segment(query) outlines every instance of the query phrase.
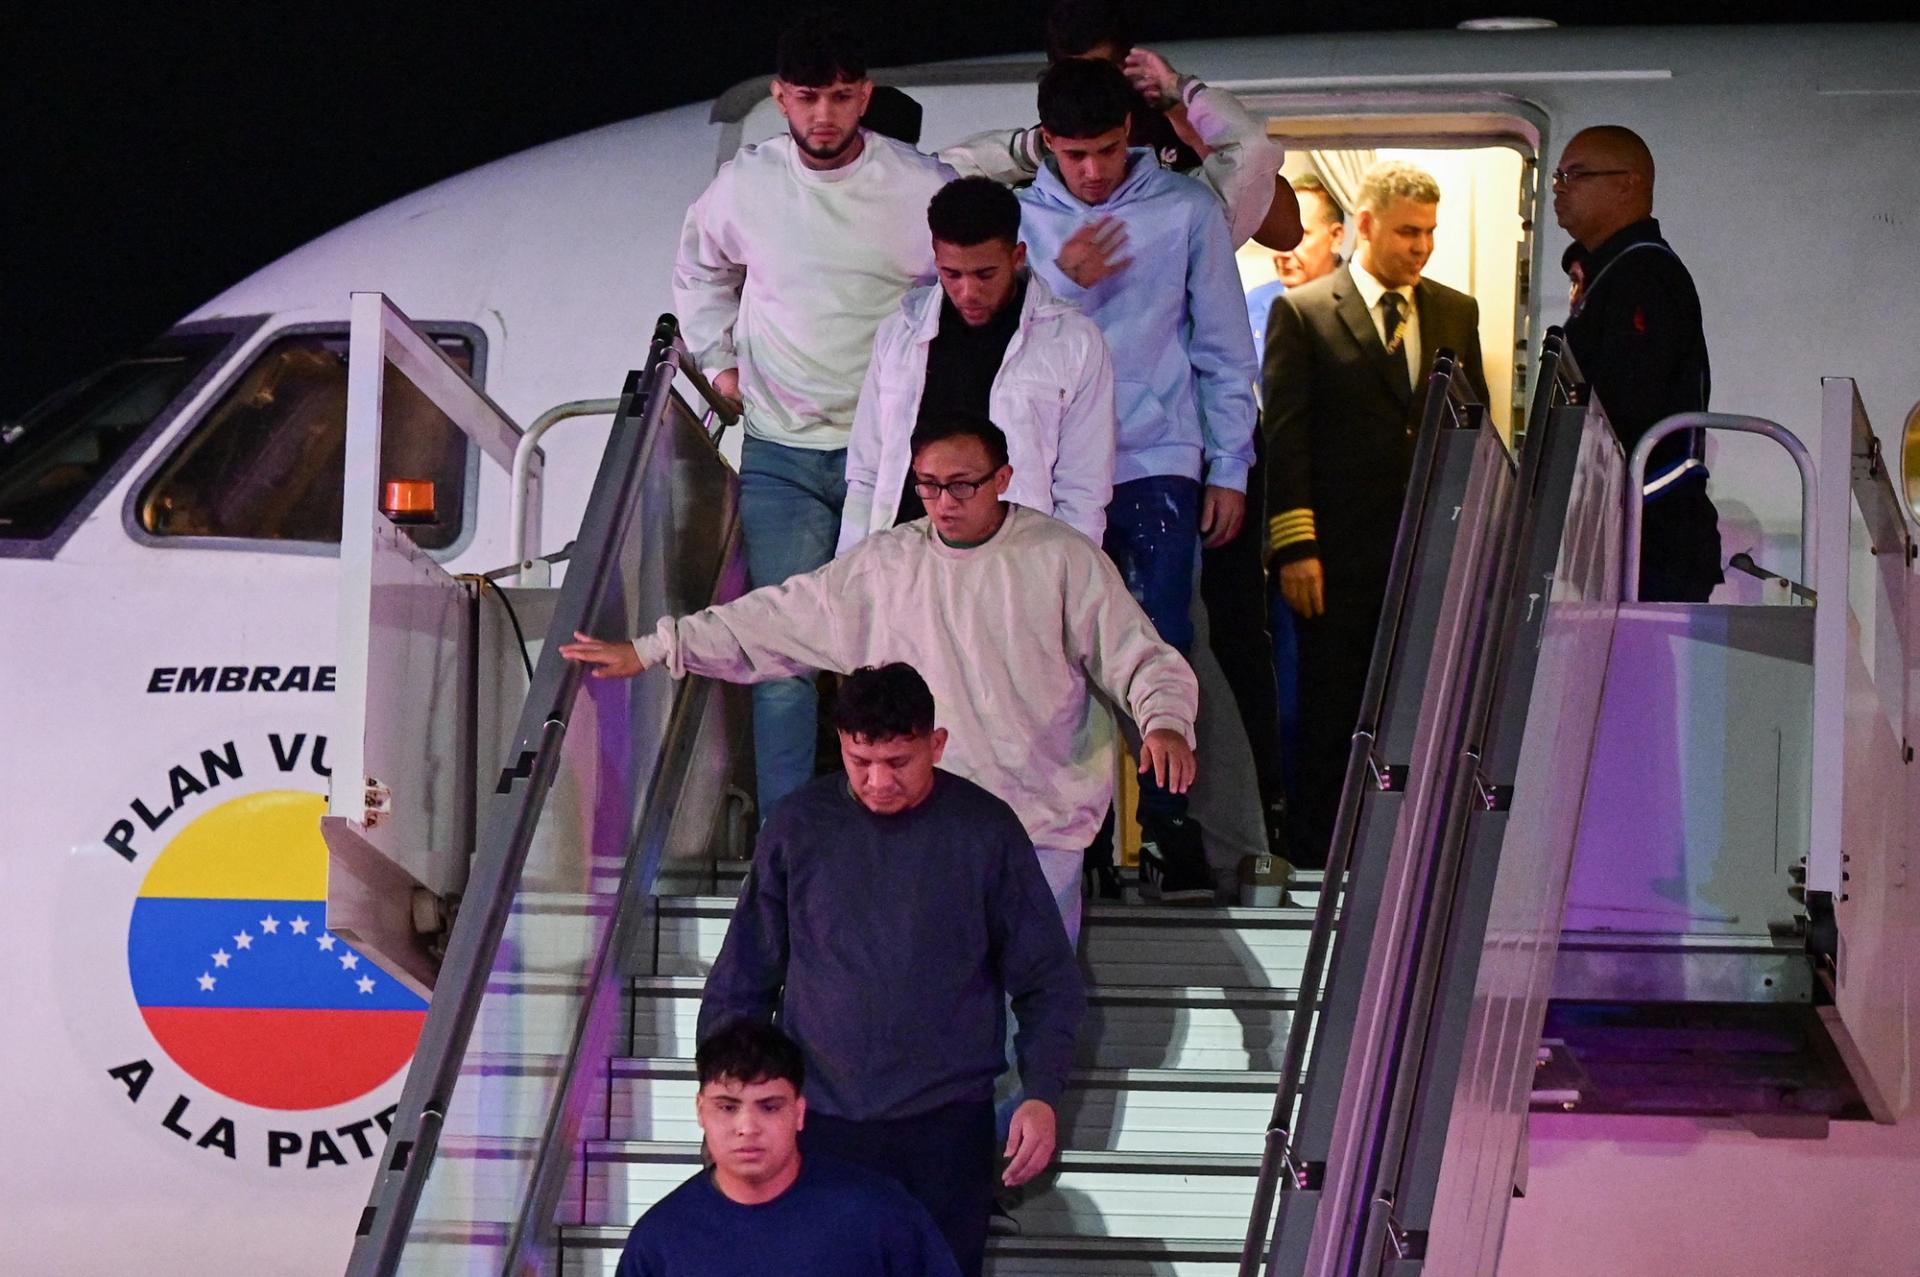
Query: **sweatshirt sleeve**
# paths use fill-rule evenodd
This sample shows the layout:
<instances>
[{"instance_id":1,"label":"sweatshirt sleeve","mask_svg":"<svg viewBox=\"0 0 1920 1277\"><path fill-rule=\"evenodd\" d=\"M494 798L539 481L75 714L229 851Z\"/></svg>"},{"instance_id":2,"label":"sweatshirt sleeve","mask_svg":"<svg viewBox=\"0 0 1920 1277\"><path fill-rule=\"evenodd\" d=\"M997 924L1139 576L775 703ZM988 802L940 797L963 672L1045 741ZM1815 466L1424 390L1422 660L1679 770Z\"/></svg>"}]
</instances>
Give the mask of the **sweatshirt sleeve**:
<instances>
[{"instance_id":1,"label":"sweatshirt sleeve","mask_svg":"<svg viewBox=\"0 0 1920 1277\"><path fill-rule=\"evenodd\" d=\"M1311 498L1310 439L1313 368L1303 317L1287 295L1277 296L1269 313L1263 365L1263 431L1267 448L1266 505L1268 512L1267 557L1280 565L1320 557Z\"/></svg>"},{"instance_id":2,"label":"sweatshirt sleeve","mask_svg":"<svg viewBox=\"0 0 1920 1277\"><path fill-rule=\"evenodd\" d=\"M1112 359L1107 343L1094 324L1086 323L1086 352L1078 384L1071 391L1062 424L1052 485L1053 515L1081 532L1098 546L1104 537L1107 507L1111 502L1117 433Z\"/></svg>"},{"instance_id":3,"label":"sweatshirt sleeve","mask_svg":"<svg viewBox=\"0 0 1920 1277\"><path fill-rule=\"evenodd\" d=\"M1244 493L1254 457L1252 437L1258 415L1252 386L1258 374L1238 271L1224 220L1211 216L1193 216L1188 235L1187 305L1190 328L1189 349L1202 425L1206 484Z\"/></svg>"},{"instance_id":4,"label":"sweatshirt sleeve","mask_svg":"<svg viewBox=\"0 0 1920 1277\"><path fill-rule=\"evenodd\" d=\"M1095 547L1085 547L1084 568L1076 568L1069 583L1068 643L1082 663L1091 681L1117 703L1127 706L1141 734L1164 727L1179 732L1191 747L1196 744L1194 726L1198 703L1197 679L1184 657L1160 637L1148 617L1132 597L1113 562Z\"/></svg>"},{"instance_id":5,"label":"sweatshirt sleeve","mask_svg":"<svg viewBox=\"0 0 1920 1277\"><path fill-rule=\"evenodd\" d=\"M1210 151L1202 162L1201 177L1225 205L1233 247L1247 242L1265 218L1274 195L1276 175L1285 159L1285 150L1230 92L1200 83L1185 96L1189 122Z\"/></svg>"},{"instance_id":6,"label":"sweatshirt sleeve","mask_svg":"<svg viewBox=\"0 0 1920 1277\"><path fill-rule=\"evenodd\" d=\"M785 849L778 807L758 840L757 850L719 952L710 969L701 998L696 1037L701 1043L721 1027L741 1018L770 1023L778 1007L789 961Z\"/></svg>"},{"instance_id":7,"label":"sweatshirt sleeve","mask_svg":"<svg viewBox=\"0 0 1920 1277\"><path fill-rule=\"evenodd\" d=\"M689 209L685 217L673 274L673 303L689 350L707 377L738 365L733 336L747 270L726 234L725 216L733 169L730 161Z\"/></svg>"},{"instance_id":8,"label":"sweatshirt sleeve","mask_svg":"<svg viewBox=\"0 0 1920 1277\"><path fill-rule=\"evenodd\" d=\"M846 456L846 491L835 555L843 555L868 535L884 441L880 409L882 366L886 352L893 343L894 331L900 317L896 314L880 324L855 409Z\"/></svg>"},{"instance_id":9,"label":"sweatshirt sleeve","mask_svg":"<svg viewBox=\"0 0 1920 1277\"><path fill-rule=\"evenodd\" d=\"M693 674L739 683L754 683L826 670L845 674L856 666L861 636L873 606L859 591L854 558L839 558L810 573L803 573L685 617L662 617L653 634L637 639L634 646L647 665L664 663L675 679Z\"/></svg>"},{"instance_id":10,"label":"sweatshirt sleeve","mask_svg":"<svg viewBox=\"0 0 1920 1277\"><path fill-rule=\"evenodd\" d=\"M936 157L955 171L958 176L985 176L1004 185L1020 185L1031 181L1037 172L1041 149L1040 131L1037 126L1010 131L998 130L977 134L937 152Z\"/></svg>"},{"instance_id":11,"label":"sweatshirt sleeve","mask_svg":"<svg viewBox=\"0 0 1920 1277\"><path fill-rule=\"evenodd\" d=\"M1029 838L1010 809L997 813L1000 872L995 894L993 936L1003 988L1011 1000L1015 1021L1014 1046L1026 1098L1041 1100L1057 1109L1072 1066L1078 1027L1085 1008L1085 995L1077 960Z\"/></svg>"}]
</instances>

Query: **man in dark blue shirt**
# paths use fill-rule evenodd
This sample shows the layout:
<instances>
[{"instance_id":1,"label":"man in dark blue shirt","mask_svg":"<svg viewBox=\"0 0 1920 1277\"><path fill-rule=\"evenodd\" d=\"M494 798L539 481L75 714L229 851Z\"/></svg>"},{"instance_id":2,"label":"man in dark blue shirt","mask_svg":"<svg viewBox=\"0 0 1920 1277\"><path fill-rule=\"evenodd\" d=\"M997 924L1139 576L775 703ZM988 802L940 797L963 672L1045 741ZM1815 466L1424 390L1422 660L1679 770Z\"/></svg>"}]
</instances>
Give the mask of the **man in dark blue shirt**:
<instances>
[{"instance_id":1,"label":"man in dark blue shirt","mask_svg":"<svg viewBox=\"0 0 1920 1277\"><path fill-rule=\"evenodd\" d=\"M936 726L933 696L912 666L896 663L854 671L843 684L834 710L846 775L819 778L777 805L759 837L754 863L706 986L700 1017L701 1038L736 1019L779 1019L806 1055L808 1116L801 1146L890 1174L925 1205L969 1277L982 1269L995 1166L994 1081L1005 1068L1005 1007L1011 998L1024 1100L1012 1116L1002 1182L1017 1186L1046 1168L1056 1148L1056 1108L1066 1083L1085 999L1078 967L1032 846L1012 808L969 781L936 768L947 734Z\"/></svg>"},{"instance_id":2,"label":"man in dark blue shirt","mask_svg":"<svg viewBox=\"0 0 1920 1277\"><path fill-rule=\"evenodd\" d=\"M922 1207L886 1176L798 1151L797 1139L806 1117L803 1058L796 1044L772 1026L740 1021L717 1031L697 1051L698 1115L712 1162L651 1208L633 1228L618 1265L616 1277L759 1277L775 1271L788 1277L958 1277L949 1248Z\"/></svg>"}]
</instances>

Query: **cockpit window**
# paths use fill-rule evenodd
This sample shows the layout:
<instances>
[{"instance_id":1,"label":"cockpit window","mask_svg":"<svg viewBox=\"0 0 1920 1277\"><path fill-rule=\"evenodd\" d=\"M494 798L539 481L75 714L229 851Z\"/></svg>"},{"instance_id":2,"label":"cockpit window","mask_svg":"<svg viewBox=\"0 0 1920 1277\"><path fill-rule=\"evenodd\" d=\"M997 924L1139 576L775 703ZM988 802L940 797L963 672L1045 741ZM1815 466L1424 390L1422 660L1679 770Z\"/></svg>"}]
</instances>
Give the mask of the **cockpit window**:
<instances>
[{"instance_id":1,"label":"cockpit window","mask_svg":"<svg viewBox=\"0 0 1920 1277\"><path fill-rule=\"evenodd\" d=\"M148 485L138 502L137 523L153 536L338 543L341 526L347 392L347 342L344 334L307 333L284 337L265 346L245 374L222 397ZM444 549L458 541L462 527L469 446L460 429L389 365L384 386L381 482L424 481L432 484L434 519L409 524L411 538L425 549ZM472 345L462 338L438 337L441 348L465 372L472 368Z\"/></svg>"},{"instance_id":2,"label":"cockpit window","mask_svg":"<svg viewBox=\"0 0 1920 1277\"><path fill-rule=\"evenodd\" d=\"M49 537L155 420L229 343L231 333L167 336L137 356L109 366L41 403L18 422L0 425L0 538L38 540Z\"/></svg>"}]
</instances>

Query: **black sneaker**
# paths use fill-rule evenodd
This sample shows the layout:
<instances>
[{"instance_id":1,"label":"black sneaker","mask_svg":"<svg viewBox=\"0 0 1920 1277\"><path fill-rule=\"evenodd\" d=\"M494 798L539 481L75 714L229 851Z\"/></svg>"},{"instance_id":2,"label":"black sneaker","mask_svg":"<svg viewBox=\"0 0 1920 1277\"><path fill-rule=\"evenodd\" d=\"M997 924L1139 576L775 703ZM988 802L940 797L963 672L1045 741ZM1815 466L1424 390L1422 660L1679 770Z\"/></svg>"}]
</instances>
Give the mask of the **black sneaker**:
<instances>
[{"instance_id":1,"label":"black sneaker","mask_svg":"<svg viewBox=\"0 0 1920 1277\"><path fill-rule=\"evenodd\" d=\"M1212 904L1215 896L1213 877L1204 855L1199 826L1191 819L1177 818L1172 820L1143 822L1140 852L1140 877L1143 893L1156 896L1164 903Z\"/></svg>"},{"instance_id":2,"label":"black sneaker","mask_svg":"<svg viewBox=\"0 0 1920 1277\"><path fill-rule=\"evenodd\" d=\"M1117 902L1124 899L1123 885L1114 863L1113 846L1115 819L1110 807L1105 821L1084 853L1083 864L1088 896L1094 900Z\"/></svg>"}]
</instances>

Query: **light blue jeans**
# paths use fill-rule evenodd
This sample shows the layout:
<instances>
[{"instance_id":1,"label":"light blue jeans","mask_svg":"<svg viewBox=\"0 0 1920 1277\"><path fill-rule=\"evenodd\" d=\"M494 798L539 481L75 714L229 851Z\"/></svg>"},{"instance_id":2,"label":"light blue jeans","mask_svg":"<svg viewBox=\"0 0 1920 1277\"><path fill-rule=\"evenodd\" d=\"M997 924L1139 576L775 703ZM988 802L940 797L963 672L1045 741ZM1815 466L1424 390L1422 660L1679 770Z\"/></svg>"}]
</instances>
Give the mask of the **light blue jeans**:
<instances>
[{"instance_id":1,"label":"light blue jeans","mask_svg":"<svg viewBox=\"0 0 1920 1277\"><path fill-rule=\"evenodd\" d=\"M846 450L810 451L748 436L743 442L740 475L740 515L751 587L773 585L823 566L833 558L845 495ZM813 778L819 698L812 677L796 677L755 684L752 690L758 809L762 822L778 800Z\"/></svg>"}]
</instances>

